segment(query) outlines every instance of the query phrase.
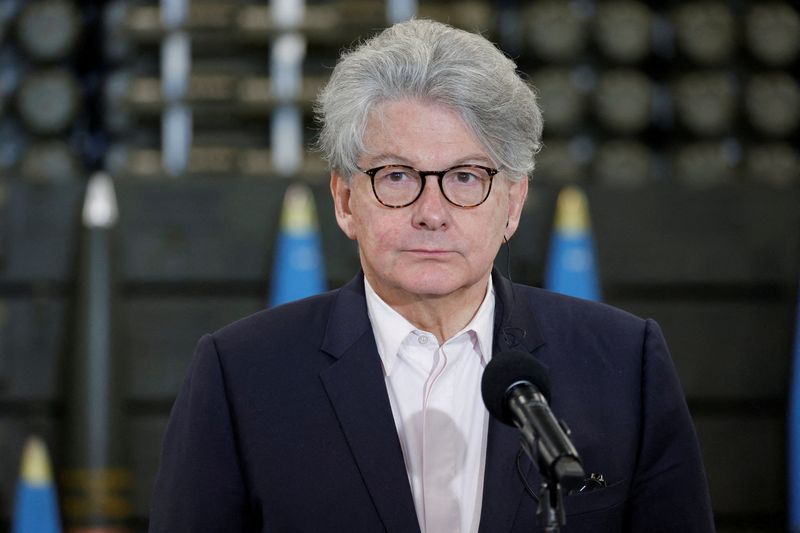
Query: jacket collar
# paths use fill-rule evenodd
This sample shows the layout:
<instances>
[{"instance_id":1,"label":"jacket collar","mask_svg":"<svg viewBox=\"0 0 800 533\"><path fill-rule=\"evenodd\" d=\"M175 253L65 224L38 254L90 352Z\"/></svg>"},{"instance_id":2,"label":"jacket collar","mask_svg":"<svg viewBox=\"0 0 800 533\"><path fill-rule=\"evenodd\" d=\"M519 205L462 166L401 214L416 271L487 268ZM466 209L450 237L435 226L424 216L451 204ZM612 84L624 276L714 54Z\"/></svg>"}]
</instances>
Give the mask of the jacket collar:
<instances>
[{"instance_id":1,"label":"jacket collar","mask_svg":"<svg viewBox=\"0 0 800 533\"><path fill-rule=\"evenodd\" d=\"M367 332L372 333L371 325L368 316L363 277L363 271L356 276L339 290L331 309L321 349L336 359L340 358Z\"/></svg>"},{"instance_id":2,"label":"jacket collar","mask_svg":"<svg viewBox=\"0 0 800 533\"><path fill-rule=\"evenodd\" d=\"M492 274L496 297L495 304L495 329L493 353L498 353L508 350L517 350L532 353L545 343L535 315L522 298L518 296L513 283L494 269Z\"/></svg>"}]
</instances>

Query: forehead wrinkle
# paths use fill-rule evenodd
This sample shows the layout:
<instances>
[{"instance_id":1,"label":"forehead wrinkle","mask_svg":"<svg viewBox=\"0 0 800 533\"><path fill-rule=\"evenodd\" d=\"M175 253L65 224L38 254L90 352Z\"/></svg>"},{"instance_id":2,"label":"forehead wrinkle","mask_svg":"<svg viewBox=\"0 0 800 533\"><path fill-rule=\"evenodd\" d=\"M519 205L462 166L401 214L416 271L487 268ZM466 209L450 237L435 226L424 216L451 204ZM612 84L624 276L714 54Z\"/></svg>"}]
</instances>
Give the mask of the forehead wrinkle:
<instances>
[{"instance_id":1,"label":"forehead wrinkle","mask_svg":"<svg viewBox=\"0 0 800 533\"><path fill-rule=\"evenodd\" d=\"M408 166L422 170L432 170L418 167L412 160L392 152L383 152L378 154L369 154L366 160L369 167L385 165L395 165L393 164ZM446 168L450 168L462 165L475 164L489 166L494 164L485 154L470 154L465 156L458 158L449 163Z\"/></svg>"}]
</instances>

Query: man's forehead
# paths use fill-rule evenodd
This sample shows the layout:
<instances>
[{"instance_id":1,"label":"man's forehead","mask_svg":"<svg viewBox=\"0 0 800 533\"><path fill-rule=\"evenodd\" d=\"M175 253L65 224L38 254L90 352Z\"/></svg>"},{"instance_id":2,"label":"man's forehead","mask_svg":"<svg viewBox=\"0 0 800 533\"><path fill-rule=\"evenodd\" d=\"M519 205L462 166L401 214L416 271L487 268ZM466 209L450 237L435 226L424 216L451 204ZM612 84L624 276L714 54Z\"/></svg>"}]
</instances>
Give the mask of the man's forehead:
<instances>
[{"instance_id":1,"label":"man's forehead","mask_svg":"<svg viewBox=\"0 0 800 533\"><path fill-rule=\"evenodd\" d=\"M367 162L377 164L399 164L414 167L418 164L419 157L413 157L391 151L375 152L366 151L363 155L361 159ZM493 164L490 158L481 152L476 152L467 154L454 159L450 162L448 166L454 166L462 164L481 164L489 166ZM419 169L423 171L429 169Z\"/></svg>"},{"instance_id":2,"label":"man's forehead","mask_svg":"<svg viewBox=\"0 0 800 533\"><path fill-rule=\"evenodd\" d=\"M385 102L370 112L364 136L364 152L360 158L361 162L395 163L413 166L422 164L427 161L440 160L453 164L470 163L492 165L488 152L477 139L472 131L455 110L442 104L409 100Z\"/></svg>"}]
</instances>

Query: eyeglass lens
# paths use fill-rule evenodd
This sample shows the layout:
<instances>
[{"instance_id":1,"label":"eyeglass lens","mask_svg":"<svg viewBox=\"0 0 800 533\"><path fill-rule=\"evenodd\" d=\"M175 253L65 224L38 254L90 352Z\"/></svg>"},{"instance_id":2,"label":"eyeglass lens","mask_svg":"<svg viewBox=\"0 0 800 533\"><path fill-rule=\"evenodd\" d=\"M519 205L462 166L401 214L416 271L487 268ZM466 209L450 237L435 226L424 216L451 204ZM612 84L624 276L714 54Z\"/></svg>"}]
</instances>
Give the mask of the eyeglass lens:
<instances>
[{"instance_id":1,"label":"eyeglass lens","mask_svg":"<svg viewBox=\"0 0 800 533\"><path fill-rule=\"evenodd\" d=\"M442 192L449 201L459 206L468 207L479 205L485 200L491 183L491 176L485 169L474 166L463 166L448 170L441 179ZM413 202L418 196L424 184L422 176L419 172L409 167L399 166L388 166L375 173L373 180L375 193L379 201L390 206L403 206Z\"/></svg>"}]
</instances>

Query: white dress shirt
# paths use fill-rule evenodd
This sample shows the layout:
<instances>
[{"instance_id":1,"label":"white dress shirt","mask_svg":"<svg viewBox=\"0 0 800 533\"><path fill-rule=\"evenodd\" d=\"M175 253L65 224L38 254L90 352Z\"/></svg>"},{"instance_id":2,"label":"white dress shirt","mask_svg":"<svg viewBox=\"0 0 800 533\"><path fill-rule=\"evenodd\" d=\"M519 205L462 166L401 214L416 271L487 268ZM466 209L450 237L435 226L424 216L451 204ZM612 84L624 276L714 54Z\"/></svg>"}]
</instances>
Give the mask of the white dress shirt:
<instances>
[{"instance_id":1,"label":"white dress shirt","mask_svg":"<svg viewBox=\"0 0 800 533\"><path fill-rule=\"evenodd\" d=\"M492 350L495 295L490 277L485 298L469 324L442 344L433 334L418 329L381 299L364 278L368 312L385 375L387 389L422 533L477 533L480 519L489 416L482 401L480 383L483 369L490 359Z\"/></svg>"}]
</instances>

